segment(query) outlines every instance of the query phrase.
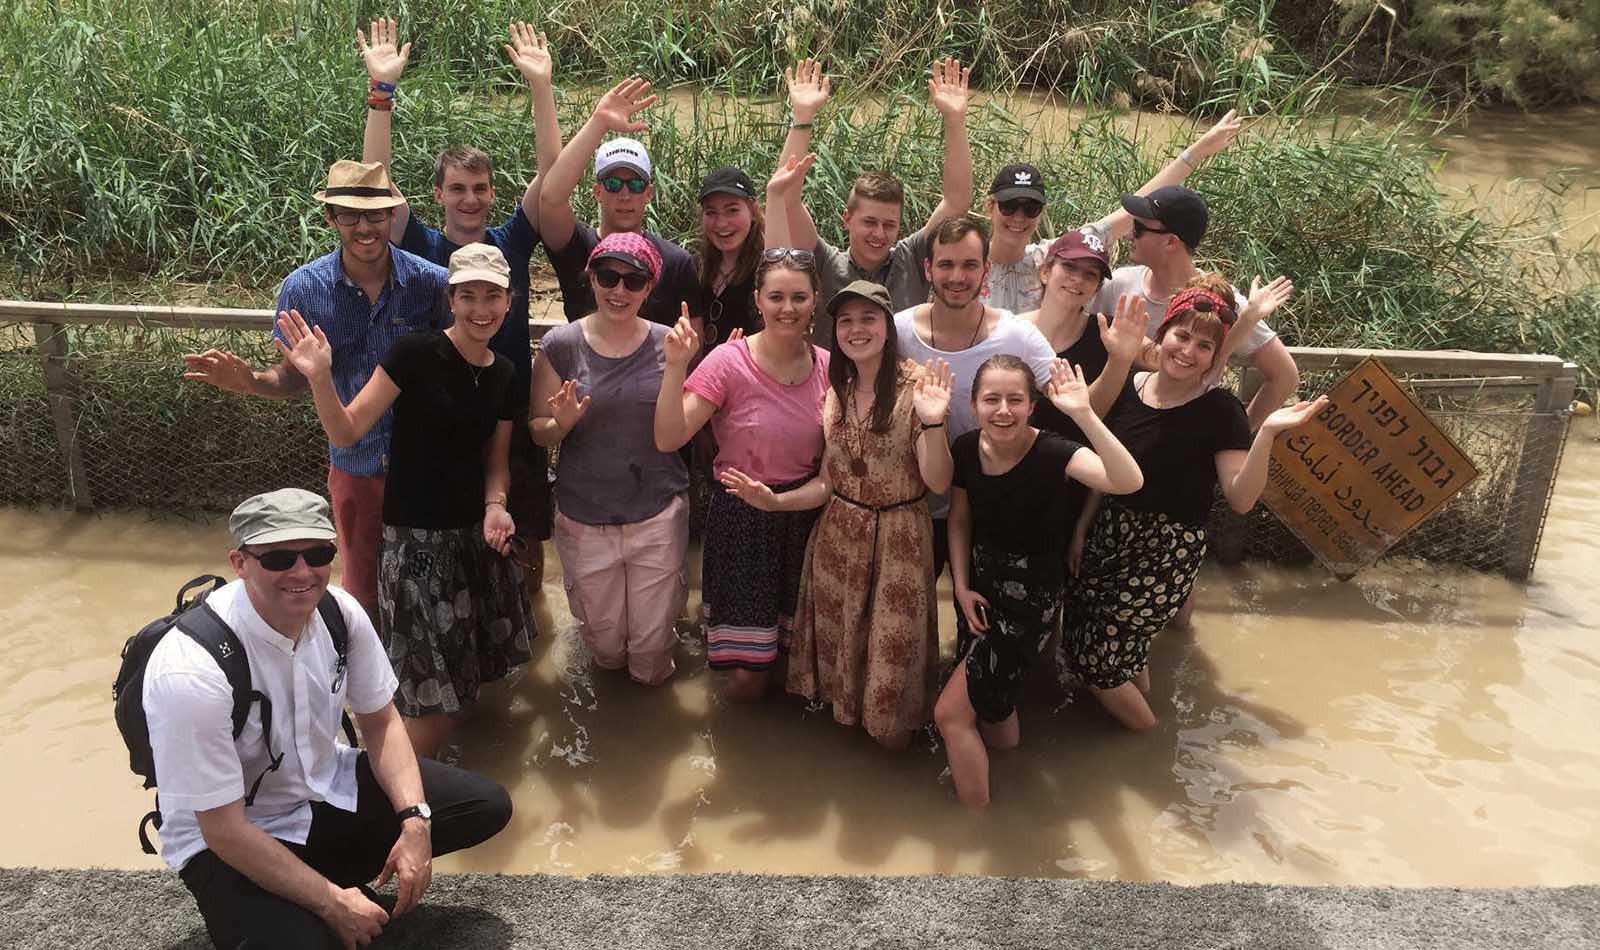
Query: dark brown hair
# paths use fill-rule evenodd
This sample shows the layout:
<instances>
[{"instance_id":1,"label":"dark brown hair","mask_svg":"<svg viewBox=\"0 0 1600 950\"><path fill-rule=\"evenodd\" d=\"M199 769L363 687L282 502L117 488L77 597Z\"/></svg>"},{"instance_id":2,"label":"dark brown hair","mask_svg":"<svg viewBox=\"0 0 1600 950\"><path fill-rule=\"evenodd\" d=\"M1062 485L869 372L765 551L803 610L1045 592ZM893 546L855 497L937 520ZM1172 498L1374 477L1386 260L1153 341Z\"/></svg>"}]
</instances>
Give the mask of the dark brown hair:
<instances>
[{"instance_id":1,"label":"dark brown hair","mask_svg":"<svg viewBox=\"0 0 1600 950\"><path fill-rule=\"evenodd\" d=\"M886 336L874 385L874 400L869 428L878 433L887 432L891 427L900 371L897 334L892 314L867 301L871 306L883 312ZM858 371L855 363L842 352L836 325L830 344L829 381L837 402L839 422L843 422L846 414L847 401L858 379Z\"/></svg>"},{"instance_id":2,"label":"dark brown hair","mask_svg":"<svg viewBox=\"0 0 1600 950\"><path fill-rule=\"evenodd\" d=\"M986 220L970 215L958 215L943 220L938 224L928 245L927 260L931 263L934 259L935 248L939 245L949 245L963 240L968 234L979 233L981 241L983 261L988 261L990 238Z\"/></svg>"},{"instance_id":3,"label":"dark brown hair","mask_svg":"<svg viewBox=\"0 0 1600 950\"><path fill-rule=\"evenodd\" d=\"M971 399L976 404L984 375L990 371L1016 371L1022 373L1026 382L1026 390L1030 404L1038 402L1039 394L1032 368L1019 357L1009 354L997 354L984 361L977 370L972 386Z\"/></svg>"},{"instance_id":4,"label":"dark brown hair","mask_svg":"<svg viewBox=\"0 0 1600 950\"><path fill-rule=\"evenodd\" d=\"M764 213L761 205L754 200L722 193L707 196L706 200L723 197L745 201L751 209L751 228L738 252L738 257L729 281L730 285L740 283L752 276L755 272L764 248ZM697 248L699 255L699 277L702 287L709 291L722 264L722 252L714 246L706 229L702 213Z\"/></svg>"},{"instance_id":5,"label":"dark brown hair","mask_svg":"<svg viewBox=\"0 0 1600 950\"><path fill-rule=\"evenodd\" d=\"M470 146L454 145L441 152L436 159L434 187L443 187L446 169L452 167L459 168L467 172L489 174L492 187L492 164L488 155L481 150Z\"/></svg>"}]
</instances>

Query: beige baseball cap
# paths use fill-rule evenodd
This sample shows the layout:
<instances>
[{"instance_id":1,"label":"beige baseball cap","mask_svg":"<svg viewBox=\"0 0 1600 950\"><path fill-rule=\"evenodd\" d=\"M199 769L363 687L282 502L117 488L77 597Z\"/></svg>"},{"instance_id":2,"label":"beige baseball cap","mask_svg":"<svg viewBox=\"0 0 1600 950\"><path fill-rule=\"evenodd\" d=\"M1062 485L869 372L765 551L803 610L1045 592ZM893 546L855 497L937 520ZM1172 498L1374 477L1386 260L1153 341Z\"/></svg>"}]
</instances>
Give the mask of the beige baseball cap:
<instances>
[{"instance_id":1,"label":"beige baseball cap","mask_svg":"<svg viewBox=\"0 0 1600 950\"><path fill-rule=\"evenodd\" d=\"M474 243L460 247L450 256L448 284L453 285L470 281L485 281L507 289L510 282L510 267L503 254L498 248L482 243Z\"/></svg>"},{"instance_id":2,"label":"beige baseball cap","mask_svg":"<svg viewBox=\"0 0 1600 950\"><path fill-rule=\"evenodd\" d=\"M236 507L229 518L229 530L238 546L298 540L336 540L336 533L332 522L330 504L318 494L298 488L287 488L252 496Z\"/></svg>"}]
</instances>

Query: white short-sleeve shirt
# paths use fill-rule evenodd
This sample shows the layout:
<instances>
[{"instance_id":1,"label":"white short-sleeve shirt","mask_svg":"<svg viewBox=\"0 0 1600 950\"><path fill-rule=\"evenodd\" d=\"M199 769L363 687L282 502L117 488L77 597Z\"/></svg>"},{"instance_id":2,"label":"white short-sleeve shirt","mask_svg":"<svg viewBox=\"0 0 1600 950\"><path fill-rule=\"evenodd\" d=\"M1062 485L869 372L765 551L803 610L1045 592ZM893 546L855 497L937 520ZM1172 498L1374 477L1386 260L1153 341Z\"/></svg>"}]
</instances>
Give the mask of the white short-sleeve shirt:
<instances>
[{"instance_id":1,"label":"white short-sleeve shirt","mask_svg":"<svg viewBox=\"0 0 1600 950\"><path fill-rule=\"evenodd\" d=\"M398 684L384 648L364 610L349 593L330 587L344 616L349 635L348 666L341 682L337 675L337 653L319 613L314 613L297 643L277 633L257 614L241 581L234 581L210 596L207 601L246 648L254 689L269 697L272 705L272 751L284 755L280 768L265 777L252 804L244 809L248 820L275 838L303 845L311 825L310 801L322 801L346 811L356 810L356 752L341 741L341 715L346 703L357 715L377 712L390 702ZM143 697L156 769L163 825L160 832L162 859L176 870L206 848L194 813L239 801L270 763L257 706L253 707L237 740L232 737L233 692L219 663L191 637L173 630L153 650L146 669Z\"/></svg>"},{"instance_id":2,"label":"white short-sleeve shirt","mask_svg":"<svg viewBox=\"0 0 1600 950\"><path fill-rule=\"evenodd\" d=\"M1149 326L1152 333L1158 328L1171 298L1157 299L1150 296L1146 278L1150 270L1141 264L1114 269L1111 279L1106 281L1088 307L1090 313L1115 314L1117 302L1122 295L1135 294L1144 298L1148 311L1154 317ZM1248 358L1277 337L1276 333L1262 320L1254 325L1247 337L1233 350L1232 358ZM1235 287L1234 291L1236 311L1241 311L1248 301Z\"/></svg>"},{"instance_id":3,"label":"white short-sleeve shirt","mask_svg":"<svg viewBox=\"0 0 1600 950\"><path fill-rule=\"evenodd\" d=\"M946 424L947 437L952 443L959 436L978 427L972 400L972 387L978 368L993 355L1007 354L1022 358L1033 370L1036 382L1042 388L1048 384L1055 355L1047 340L1034 325L1005 310L1000 310L1000 320L988 336L966 349L951 351L936 349L920 337L915 326L916 306L898 312L894 319L899 356L923 365L930 359L943 359L950 365L953 378L949 417ZM948 516L948 496L929 494L930 514L936 519Z\"/></svg>"}]
</instances>

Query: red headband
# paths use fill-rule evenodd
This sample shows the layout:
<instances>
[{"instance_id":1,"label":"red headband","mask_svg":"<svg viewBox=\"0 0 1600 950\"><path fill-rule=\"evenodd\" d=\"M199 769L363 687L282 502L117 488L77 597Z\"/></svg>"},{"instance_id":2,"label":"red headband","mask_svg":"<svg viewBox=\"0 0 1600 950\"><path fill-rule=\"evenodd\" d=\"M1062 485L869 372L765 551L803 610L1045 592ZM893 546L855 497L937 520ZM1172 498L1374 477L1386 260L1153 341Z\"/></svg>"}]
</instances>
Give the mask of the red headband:
<instances>
[{"instance_id":1,"label":"red headband","mask_svg":"<svg viewBox=\"0 0 1600 950\"><path fill-rule=\"evenodd\" d=\"M1213 304L1212 311L1217 313L1225 335L1237 319L1235 303L1209 290L1199 287L1191 287L1180 292L1170 301L1156 335L1158 340L1167 326L1179 315L1190 310L1198 310L1193 305L1198 300L1206 300Z\"/></svg>"}]
</instances>

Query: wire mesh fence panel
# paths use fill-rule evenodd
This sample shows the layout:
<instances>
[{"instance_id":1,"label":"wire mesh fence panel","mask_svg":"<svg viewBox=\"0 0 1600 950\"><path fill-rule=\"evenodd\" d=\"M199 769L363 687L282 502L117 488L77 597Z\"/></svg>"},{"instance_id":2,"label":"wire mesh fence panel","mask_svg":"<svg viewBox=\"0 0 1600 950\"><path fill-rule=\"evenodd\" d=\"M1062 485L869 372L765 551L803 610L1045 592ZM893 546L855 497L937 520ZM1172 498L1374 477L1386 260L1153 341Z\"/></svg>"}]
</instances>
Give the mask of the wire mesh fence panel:
<instances>
[{"instance_id":1,"label":"wire mesh fence panel","mask_svg":"<svg viewBox=\"0 0 1600 950\"><path fill-rule=\"evenodd\" d=\"M289 486L324 490L327 464L326 444L309 399L271 400L235 395L183 378L182 354L217 347L231 350L259 366L275 361L276 353L263 332L109 326L67 326L66 394L72 402L72 422L89 494L96 507L189 511L229 510L248 494ZM8 349L0 362L0 387L11 422L3 434L5 457L0 463L0 503L12 505L57 504L69 501L68 466L62 455L41 376L41 361L30 340L27 349ZM9 324L2 339L30 336Z\"/></svg>"},{"instance_id":2,"label":"wire mesh fence panel","mask_svg":"<svg viewBox=\"0 0 1600 950\"><path fill-rule=\"evenodd\" d=\"M1529 470L1529 461L1547 457L1553 474L1566 438L1568 410L1538 410L1538 383L1464 379L1458 374L1445 381L1436 374L1397 374L1436 425L1454 441L1479 469L1479 477L1389 549L1386 556L1414 558L1523 577L1532 563L1519 533L1531 518L1542 524L1554 479ZM1211 529L1227 558L1264 559L1286 564L1309 564L1315 556L1262 504L1245 516L1235 516L1221 500L1213 509ZM1342 371L1302 373L1301 394L1326 393L1346 374Z\"/></svg>"}]
</instances>

